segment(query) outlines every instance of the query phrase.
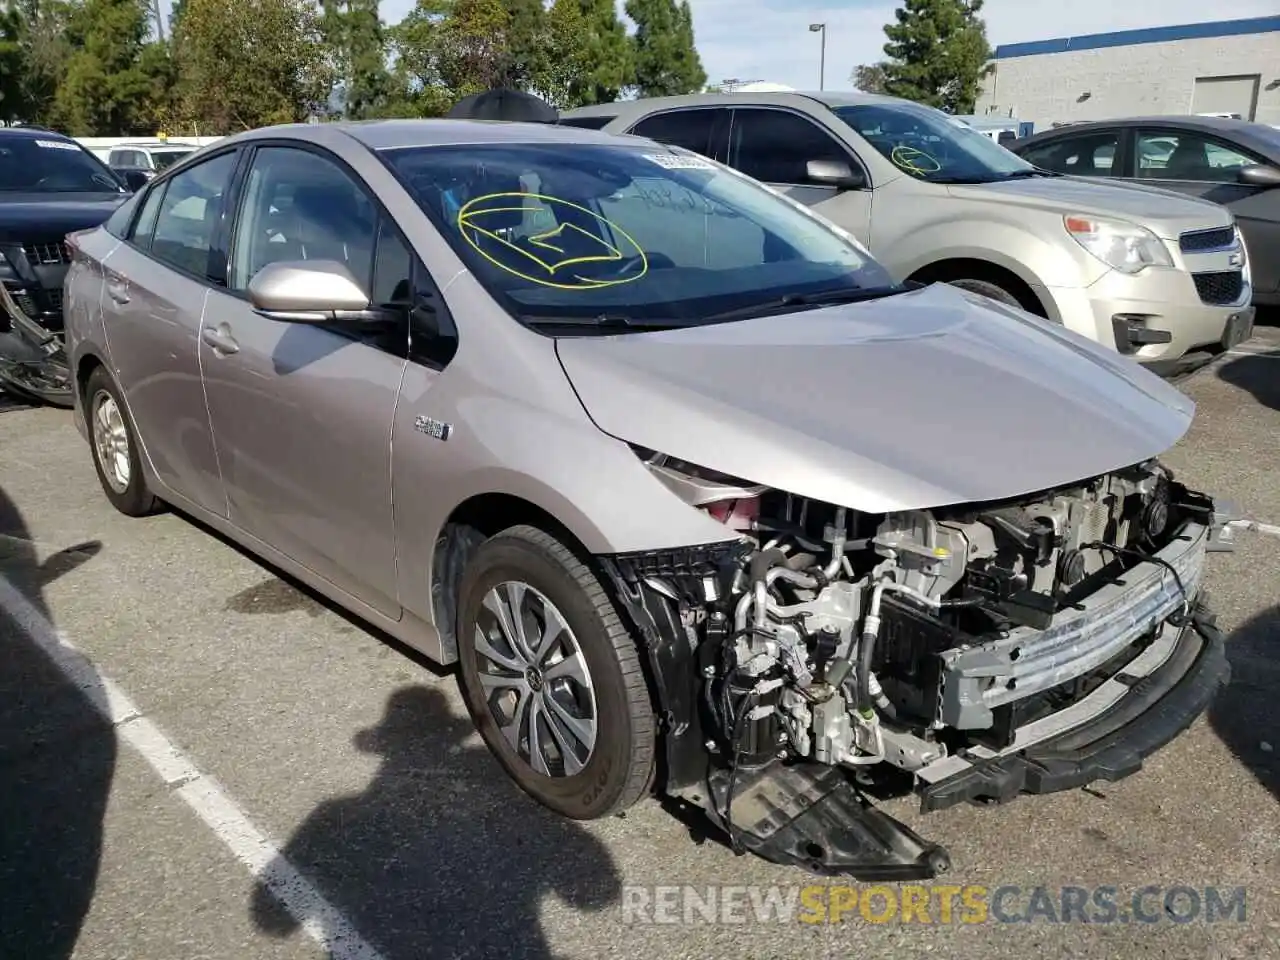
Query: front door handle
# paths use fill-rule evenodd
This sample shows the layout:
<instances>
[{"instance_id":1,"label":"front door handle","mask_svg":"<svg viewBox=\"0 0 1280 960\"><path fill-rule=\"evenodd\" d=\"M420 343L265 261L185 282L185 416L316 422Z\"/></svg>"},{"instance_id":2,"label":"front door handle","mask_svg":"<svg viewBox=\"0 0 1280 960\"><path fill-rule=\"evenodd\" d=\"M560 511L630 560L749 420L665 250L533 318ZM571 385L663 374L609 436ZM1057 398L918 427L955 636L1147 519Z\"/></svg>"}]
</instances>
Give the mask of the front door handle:
<instances>
[{"instance_id":1,"label":"front door handle","mask_svg":"<svg viewBox=\"0 0 1280 960\"><path fill-rule=\"evenodd\" d=\"M239 346L235 339L231 336L229 328L224 324L216 328L204 328L201 335L204 342L213 348L217 354L222 355L234 354L239 351Z\"/></svg>"}]
</instances>

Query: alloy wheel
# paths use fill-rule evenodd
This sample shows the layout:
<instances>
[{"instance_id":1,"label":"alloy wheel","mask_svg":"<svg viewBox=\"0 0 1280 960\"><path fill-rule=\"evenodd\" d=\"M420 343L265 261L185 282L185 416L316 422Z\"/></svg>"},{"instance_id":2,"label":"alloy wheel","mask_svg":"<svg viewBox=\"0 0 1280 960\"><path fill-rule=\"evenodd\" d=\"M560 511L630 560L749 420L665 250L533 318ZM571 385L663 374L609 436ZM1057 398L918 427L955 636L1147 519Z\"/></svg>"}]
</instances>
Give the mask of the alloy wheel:
<instances>
[{"instance_id":1,"label":"alloy wheel","mask_svg":"<svg viewBox=\"0 0 1280 960\"><path fill-rule=\"evenodd\" d=\"M544 594L524 582L504 581L492 588L483 599L475 630L478 679L493 720L515 754L539 775L570 778L581 771L594 752L597 729L597 702L591 676L579 643L559 610Z\"/></svg>"},{"instance_id":2,"label":"alloy wheel","mask_svg":"<svg viewBox=\"0 0 1280 960\"><path fill-rule=\"evenodd\" d=\"M115 398L105 391L100 391L94 396L91 419L95 450L104 475L113 490L122 495L127 489L131 478L131 465L129 439L122 412Z\"/></svg>"}]
</instances>

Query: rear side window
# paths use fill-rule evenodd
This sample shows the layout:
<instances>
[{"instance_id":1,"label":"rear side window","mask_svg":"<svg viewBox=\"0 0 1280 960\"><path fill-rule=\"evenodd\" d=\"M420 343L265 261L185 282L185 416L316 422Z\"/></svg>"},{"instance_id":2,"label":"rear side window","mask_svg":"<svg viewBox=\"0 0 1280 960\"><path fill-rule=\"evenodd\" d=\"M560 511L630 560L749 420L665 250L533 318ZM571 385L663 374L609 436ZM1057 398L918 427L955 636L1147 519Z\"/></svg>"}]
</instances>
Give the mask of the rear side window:
<instances>
[{"instance_id":1,"label":"rear side window","mask_svg":"<svg viewBox=\"0 0 1280 960\"><path fill-rule=\"evenodd\" d=\"M140 195L135 194L119 206L105 222L104 229L111 235L121 239L125 238L134 213L137 209Z\"/></svg>"},{"instance_id":2,"label":"rear side window","mask_svg":"<svg viewBox=\"0 0 1280 960\"><path fill-rule=\"evenodd\" d=\"M141 212L130 233L128 238L133 244L145 250L150 247L161 204L165 191L165 184L159 184L157 188L148 192L144 201Z\"/></svg>"},{"instance_id":3,"label":"rear side window","mask_svg":"<svg viewBox=\"0 0 1280 960\"><path fill-rule=\"evenodd\" d=\"M666 144L685 148L706 156L711 156L710 138L716 115L715 111L706 109L691 109L654 114L645 118L631 128L630 133Z\"/></svg>"},{"instance_id":4,"label":"rear side window","mask_svg":"<svg viewBox=\"0 0 1280 960\"><path fill-rule=\"evenodd\" d=\"M1083 176L1119 176L1121 172L1114 167L1119 144L1119 133L1115 130L1090 135L1067 138L1031 148L1020 152L1023 159L1036 166L1059 173Z\"/></svg>"},{"instance_id":5,"label":"rear side window","mask_svg":"<svg viewBox=\"0 0 1280 960\"><path fill-rule=\"evenodd\" d=\"M616 115L595 115L591 116L569 117L559 118L558 125L596 130L600 130L614 119Z\"/></svg>"},{"instance_id":6,"label":"rear side window","mask_svg":"<svg viewBox=\"0 0 1280 960\"><path fill-rule=\"evenodd\" d=\"M221 218L224 199L237 159L237 152L231 151L211 158L186 170L169 180L159 207L150 249L153 256L174 267L200 277L208 276L214 235Z\"/></svg>"}]
</instances>

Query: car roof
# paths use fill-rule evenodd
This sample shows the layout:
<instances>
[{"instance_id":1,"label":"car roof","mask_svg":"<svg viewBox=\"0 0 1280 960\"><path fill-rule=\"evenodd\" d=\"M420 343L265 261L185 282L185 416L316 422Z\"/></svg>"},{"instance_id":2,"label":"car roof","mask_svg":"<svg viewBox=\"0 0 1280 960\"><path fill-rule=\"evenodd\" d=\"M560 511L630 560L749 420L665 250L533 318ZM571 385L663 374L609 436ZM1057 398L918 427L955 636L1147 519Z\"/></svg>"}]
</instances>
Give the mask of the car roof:
<instances>
[{"instance_id":1,"label":"car roof","mask_svg":"<svg viewBox=\"0 0 1280 960\"><path fill-rule=\"evenodd\" d=\"M75 143L75 139L57 131L37 126L21 126L19 127L0 127L0 135L11 137L19 137L29 139L56 139Z\"/></svg>"},{"instance_id":2,"label":"car roof","mask_svg":"<svg viewBox=\"0 0 1280 960\"><path fill-rule=\"evenodd\" d=\"M542 123L441 118L437 119L396 119L328 122L319 124L299 123L264 127L231 136L219 142L219 146L254 140L281 137L317 143L331 143L334 133L346 135L375 151L414 147L501 143L523 143L608 144L633 139L586 129Z\"/></svg>"},{"instance_id":3,"label":"car roof","mask_svg":"<svg viewBox=\"0 0 1280 960\"><path fill-rule=\"evenodd\" d=\"M1013 145L1016 150L1060 137L1116 128L1140 126L1211 134L1237 142L1255 151L1269 155L1273 159L1280 159L1280 137L1274 129L1264 124L1243 120L1192 115L1147 115L1071 123L1054 129L1039 132L1018 141Z\"/></svg>"},{"instance_id":4,"label":"car roof","mask_svg":"<svg viewBox=\"0 0 1280 960\"><path fill-rule=\"evenodd\" d=\"M562 115L568 117L639 115L660 109L714 106L769 105L811 108L814 104L831 108L868 104L905 104L910 102L900 98L854 91L817 91L745 92L708 93L638 99L586 106L564 111Z\"/></svg>"},{"instance_id":5,"label":"car roof","mask_svg":"<svg viewBox=\"0 0 1280 960\"><path fill-rule=\"evenodd\" d=\"M188 147L193 148L197 145L183 141L169 141L155 140L153 141L128 141L111 145L109 149L161 149L177 147Z\"/></svg>"}]
</instances>

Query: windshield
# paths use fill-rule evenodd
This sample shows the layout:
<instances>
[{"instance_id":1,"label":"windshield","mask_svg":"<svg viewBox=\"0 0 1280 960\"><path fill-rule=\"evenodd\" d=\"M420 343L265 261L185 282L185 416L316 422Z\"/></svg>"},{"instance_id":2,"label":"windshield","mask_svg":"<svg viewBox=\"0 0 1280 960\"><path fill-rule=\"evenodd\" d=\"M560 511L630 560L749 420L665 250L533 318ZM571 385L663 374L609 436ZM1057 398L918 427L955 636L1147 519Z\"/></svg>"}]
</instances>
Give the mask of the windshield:
<instances>
[{"instance_id":1,"label":"windshield","mask_svg":"<svg viewBox=\"0 0 1280 960\"><path fill-rule=\"evenodd\" d=\"M901 170L922 180L941 183L982 183L1035 174L1035 168L971 126L936 109L913 103L870 103L832 108L834 112L881 154Z\"/></svg>"},{"instance_id":2,"label":"windshield","mask_svg":"<svg viewBox=\"0 0 1280 960\"><path fill-rule=\"evenodd\" d=\"M383 156L475 276L509 313L533 325L601 320L681 326L797 307L799 298L839 298L840 292L897 290L891 277L852 237L793 202L705 158L656 145L510 144L402 148L384 151Z\"/></svg>"},{"instance_id":3,"label":"windshield","mask_svg":"<svg viewBox=\"0 0 1280 960\"><path fill-rule=\"evenodd\" d=\"M0 139L0 192L32 192L127 193L125 189L101 161L75 143L60 139L25 136L9 136Z\"/></svg>"},{"instance_id":4,"label":"windshield","mask_svg":"<svg viewBox=\"0 0 1280 960\"><path fill-rule=\"evenodd\" d=\"M175 149L171 150L152 150L150 153L155 169L160 171L165 169L192 152L192 149Z\"/></svg>"}]
</instances>

